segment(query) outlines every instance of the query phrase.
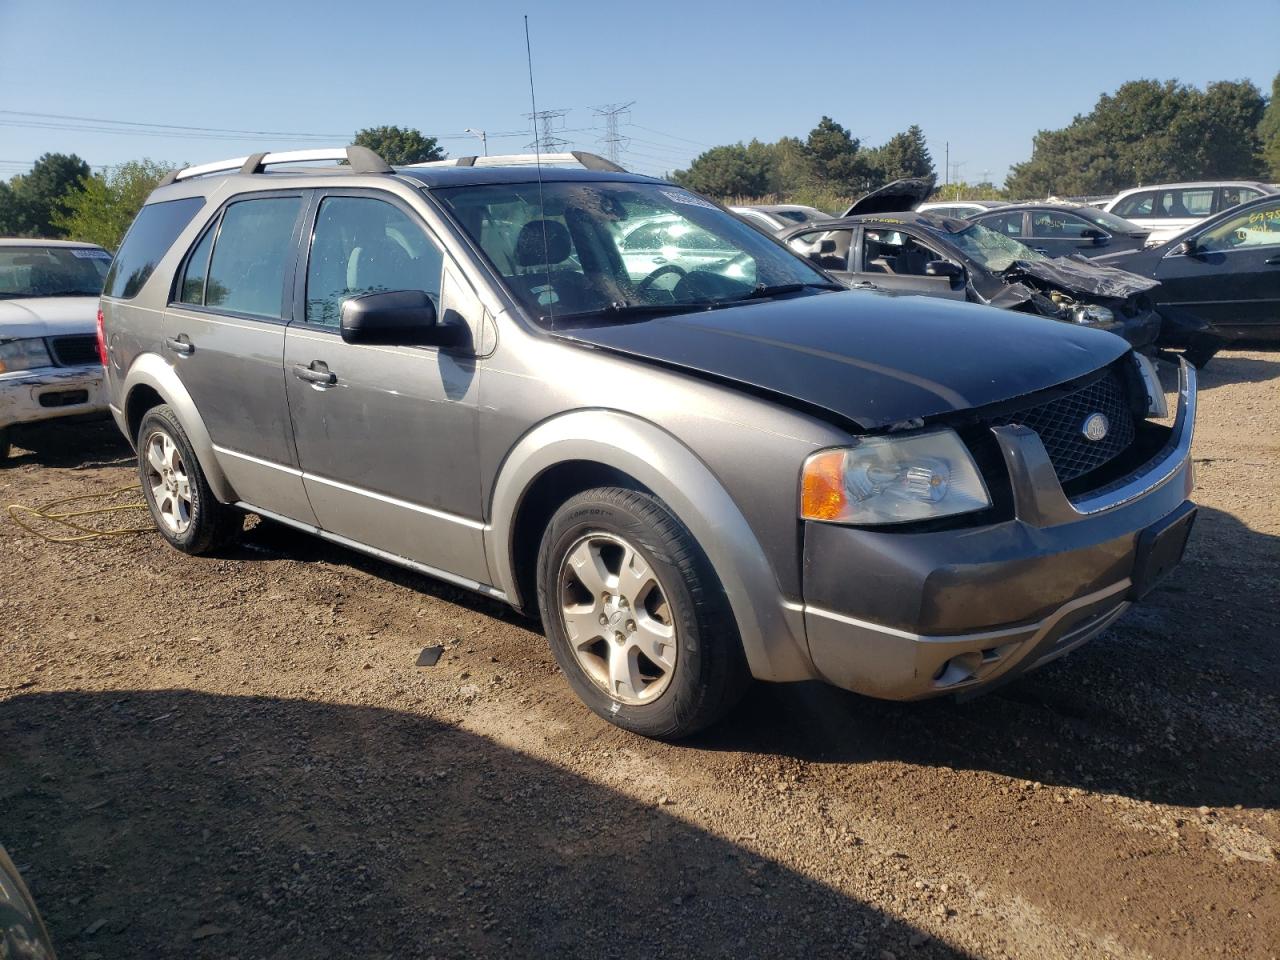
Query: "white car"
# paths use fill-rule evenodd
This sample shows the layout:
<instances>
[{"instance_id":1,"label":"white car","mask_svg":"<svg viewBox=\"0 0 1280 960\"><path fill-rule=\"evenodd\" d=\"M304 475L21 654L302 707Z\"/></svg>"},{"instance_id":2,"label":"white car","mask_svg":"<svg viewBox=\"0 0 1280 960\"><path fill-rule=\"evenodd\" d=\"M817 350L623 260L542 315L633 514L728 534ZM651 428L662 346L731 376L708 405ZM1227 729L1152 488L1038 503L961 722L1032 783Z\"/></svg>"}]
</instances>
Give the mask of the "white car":
<instances>
[{"instance_id":1,"label":"white car","mask_svg":"<svg viewBox=\"0 0 1280 960\"><path fill-rule=\"evenodd\" d=\"M771 235L807 222L817 222L832 218L829 214L810 206L795 204L763 204L753 205L731 206L727 208L752 225Z\"/></svg>"},{"instance_id":2,"label":"white car","mask_svg":"<svg viewBox=\"0 0 1280 960\"><path fill-rule=\"evenodd\" d=\"M1005 205L1006 201L970 200L955 200L953 201L936 201L923 203L916 207L915 211L919 213L931 213L937 216L951 217L957 219L964 219L974 215L984 213L992 209Z\"/></svg>"},{"instance_id":3,"label":"white car","mask_svg":"<svg viewBox=\"0 0 1280 960\"><path fill-rule=\"evenodd\" d=\"M98 299L113 256L99 246L77 242L23 239L0 239L0 459L7 457L14 427L67 417L108 414L99 346L97 321Z\"/></svg>"},{"instance_id":4,"label":"white car","mask_svg":"<svg viewBox=\"0 0 1280 960\"><path fill-rule=\"evenodd\" d=\"M1155 246L1192 227L1205 218L1248 200L1278 192L1274 186L1256 181L1202 181L1148 185L1123 191L1110 200L1103 209L1151 231L1145 245Z\"/></svg>"}]
</instances>

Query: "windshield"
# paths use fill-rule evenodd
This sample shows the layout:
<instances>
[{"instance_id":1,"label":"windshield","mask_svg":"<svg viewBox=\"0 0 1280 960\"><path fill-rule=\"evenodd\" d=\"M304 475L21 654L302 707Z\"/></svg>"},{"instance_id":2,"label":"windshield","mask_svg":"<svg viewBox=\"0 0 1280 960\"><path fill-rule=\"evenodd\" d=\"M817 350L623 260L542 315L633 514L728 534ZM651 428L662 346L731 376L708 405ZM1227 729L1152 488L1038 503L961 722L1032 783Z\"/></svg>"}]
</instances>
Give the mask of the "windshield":
<instances>
[{"instance_id":1,"label":"windshield","mask_svg":"<svg viewBox=\"0 0 1280 960\"><path fill-rule=\"evenodd\" d=\"M784 209L777 209L772 211L775 215L795 223L817 222L832 219L830 215L811 207L795 207Z\"/></svg>"},{"instance_id":2,"label":"windshield","mask_svg":"<svg viewBox=\"0 0 1280 960\"><path fill-rule=\"evenodd\" d=\"M823 275L734 216L684 190L668 184L574 182L495 184L434 189L431 194L444 202L505 280L511 293L542 323L561 317L589 318L606 314L676 312L777 293L798 293L832 286Z\"/></svg>"},{"instance_id":3,"label":"windshield","mask_svg":"<svg viewBox=\"0 0 1280 960\"><path fill-rule=\"evenodd\" d=\"M947 234L948 239L967 256L991 272L997 273L1006 269L1016 260L1038 261L1048 258L1013 238L992 230L980 224L975 224L959 232Z\"/></svg>"},{"instance_id":4,"label":"windshield","mask_svg":"<svg viewBox=\"0 0 1280 960\"><path fill-rule=\"evenodd\" d=\"M1110 232L1119 233L1143 232L1143 228L1110 212L1096 209L1078 209L1078 214L1096 225Z\"/></svg>"},{"instance_id":5,"label":"windshield","mask_svg":"<svg viewBox=\"0 0 1280 960\"><path fill-rule=\"evenodd\" d=\"M99 247L54 247L33 245L29 246L0 246L0 299L65 296L98 296L102 291L104 279L111 262L111 255Z\"/></svg>"}]
</instances>

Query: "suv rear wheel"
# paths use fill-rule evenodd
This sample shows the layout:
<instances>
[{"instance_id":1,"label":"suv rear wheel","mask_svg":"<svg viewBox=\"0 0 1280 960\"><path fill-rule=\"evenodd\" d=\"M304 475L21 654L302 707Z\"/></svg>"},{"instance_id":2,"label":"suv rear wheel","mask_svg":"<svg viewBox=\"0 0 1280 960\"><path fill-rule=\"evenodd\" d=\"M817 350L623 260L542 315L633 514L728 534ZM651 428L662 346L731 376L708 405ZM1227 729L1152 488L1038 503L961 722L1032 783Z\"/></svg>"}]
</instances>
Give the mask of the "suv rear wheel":
<instances>
[{"instance_id":1,"label":"suv rear wheel","mask_svg":"<svg viewBox=\"0 0 1280 960\"><path fill-rule=\"evenodd\" d=\"M577 695L597 714L624 728L650 737L671 738L686 736L715 722L737 702L750 679L733 617L719 583L695 539L660 500L638 491L612 487L594 489L573 497L555 513L543 537L538 564L538 597L543 620L555 657Z\"/></svg>"},{"instance_id":2,"label":"suv rear wheel","mask_svg":"<svg viewBox=\"0 0 1280 960\"><path fill-rule=\"evenodd\" d=\"M175 548L190 554L206 553L222 544L242 528L243 520L241 513L218 502L210 489L186 433L169 405L160 405L149 410L142 419L137 436L138 466L144 494L154 522L162 536Z\"/></svg>"}]
</instances>

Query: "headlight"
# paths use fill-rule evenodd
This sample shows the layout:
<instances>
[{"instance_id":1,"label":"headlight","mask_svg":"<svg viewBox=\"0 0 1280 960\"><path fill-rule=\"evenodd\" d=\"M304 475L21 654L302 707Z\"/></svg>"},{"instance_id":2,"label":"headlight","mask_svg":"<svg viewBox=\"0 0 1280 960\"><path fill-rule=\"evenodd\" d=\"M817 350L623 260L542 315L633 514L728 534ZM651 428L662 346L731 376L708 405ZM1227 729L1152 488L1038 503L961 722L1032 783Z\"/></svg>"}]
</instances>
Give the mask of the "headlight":
<instances>
[{"instance_id":1,"label":"headlight","mask_svg":"<svg viewBox=\"0 0 1280 960\"><path fill-rule=\"evenodd\" d=\"M851 447L819 451L807 458L802 473L800 514L803 519L855 524L892 524L935 518L981 510L992 503L984 482L967 448L951 429L939 429L919 433L863 438Z\"/></svg>"},{"instance_id":2,"label":"headlight","mask_svg":"<svg viewBox=\"0 0 1280 960\"><path fill-rule=\"evenodd\" d=\"M1114 314L1109 308L1091 304L1079 304L1072 309L1072 318L1076 323L1084 324L1111 323L1114 319Z\"/></svg>"},{"instance_id":3,"label":"headlight","mask_svg":"<svg viewBox=\"0 0 1280 960\"><path fill-rule=\"evenodd\" d=\"M0 374L51 365L51 360L44 341L37 338L0 341Z\"/></svg>"}]
</instances>

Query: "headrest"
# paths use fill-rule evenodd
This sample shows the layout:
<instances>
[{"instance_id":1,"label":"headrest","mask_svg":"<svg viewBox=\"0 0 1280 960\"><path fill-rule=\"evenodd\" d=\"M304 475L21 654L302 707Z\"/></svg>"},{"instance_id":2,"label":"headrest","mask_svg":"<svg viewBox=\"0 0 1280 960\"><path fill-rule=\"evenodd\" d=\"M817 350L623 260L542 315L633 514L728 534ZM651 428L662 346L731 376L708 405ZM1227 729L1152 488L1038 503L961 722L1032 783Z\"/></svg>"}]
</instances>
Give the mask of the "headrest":
<instances>
[{"instance_id":1,"label":"headrest","mask_svg":"<svg viewBox=\"0 0 1280 960\"><path fill-rule=\"evenodd\" d=\"M522 267L557 264L569 258L572 247L570 235L565 225L558 221L545 219L529 221L522 227L517 240L515 254L517 264Z\"/></svg>"}]
</instances>

